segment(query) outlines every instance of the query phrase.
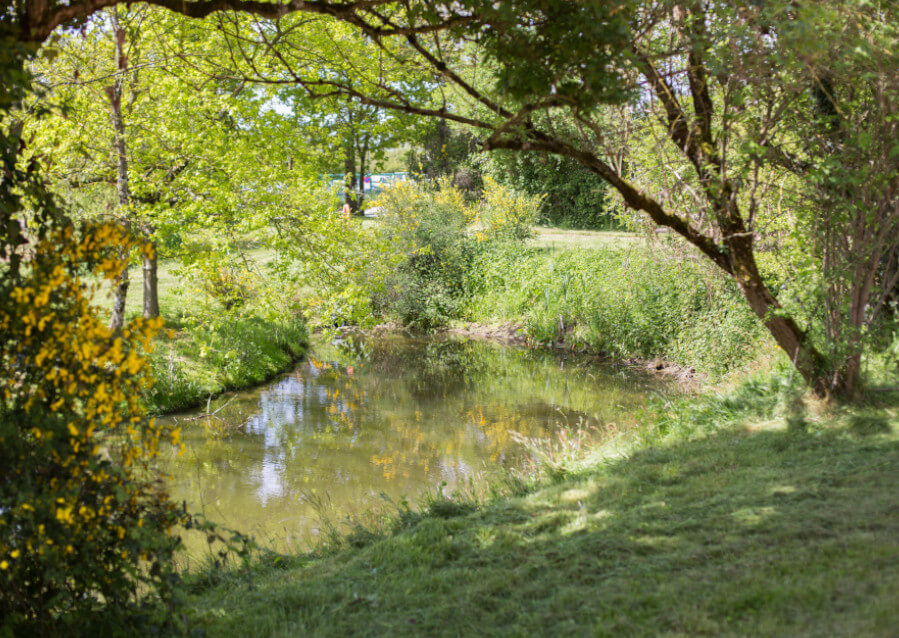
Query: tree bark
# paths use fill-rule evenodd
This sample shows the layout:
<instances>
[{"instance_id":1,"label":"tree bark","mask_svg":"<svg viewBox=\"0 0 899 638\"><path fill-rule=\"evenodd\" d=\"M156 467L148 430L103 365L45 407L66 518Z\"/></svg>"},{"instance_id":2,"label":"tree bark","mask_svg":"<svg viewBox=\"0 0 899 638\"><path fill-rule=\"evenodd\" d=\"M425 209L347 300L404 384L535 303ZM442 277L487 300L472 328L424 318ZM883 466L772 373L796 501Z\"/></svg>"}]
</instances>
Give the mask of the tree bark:
<instances>
[{"instance_id":1,"label":"tree bark","mask_svg":"<svg viewBox=\"0 0 899 638\"><path fill-rule=\"evenodd\" d=\"M364 214L362 209L362 205L365 197L365 179L367 166L366 165L368 150L368 139L366 138L359 151L359 176L358 189L359 195L357 204L357 208L354 212L360 215Z\"/></svg>"},{"instance_id":2,"label":"tree bark","mask_svg":"<svg viewBox=\"0 0 899 638\"><path fill-rule=\"evenodd\" d=\"M357 198L355 192L356 160L355 153L355 146L352 140L348 138L345 142L344 147L344 167L345 171L344 194L345 203L350 207L351 214L355 214L358 207Z\"/></svg>"},{"instance_id":3,"label":"tree bark","mask_svg":"<svg viewBox=\"0 0 899 638\"><path fill-rule=\"evenodd\" d=\"M120 223L128 234L131 230L130 209L131 199L128 180L128 167L125 131L121 108L124 74L127 69L127 61L124 54L125 31L119 25L117 15L113 10L112 19L115 41L116 64L118 71L113 85L107 88L110 104L110 112L114 130L113 147L117 161L117 178L116 182L118 201L120 209ZM125 246L120 249L120 257L122 261L122 270L115 283L113 306L109 327L113 333L118 333L123 328L128 287L130 282L129 263L130 252Z\"/></svg>"},{"instance_id":4,"label":"tree bark","mask_svg":"<svg viewBox=\"0 0 899 638\"><path fill-rule=\"evenodd\" d=\"M733 264L733 276L741 292L754 313L767 329L777 344L790 358L796 370L818 395L824 397L829 395L832 390L824 375L824 361L820 354L806 338L805 334L793 318L782 313L782 306L765 283L758 270L753 253L744 244L750 244L751 240L744 237L737 241L727 241Z\"/></svg>"},{"instance_id":5,"label":"tree bark","mask_svg":"<svg viewBox=\"0 0 899 638\"><path fill-rule=\"evenodd\" d=\"M143 318L155 318L160 315L158 295L158 257L155 243L152 239L153 228L147 224L143 226L144 241L148 244L148 250L144 251L142 259L143 273Z\"/></svg>"}]
</instances>

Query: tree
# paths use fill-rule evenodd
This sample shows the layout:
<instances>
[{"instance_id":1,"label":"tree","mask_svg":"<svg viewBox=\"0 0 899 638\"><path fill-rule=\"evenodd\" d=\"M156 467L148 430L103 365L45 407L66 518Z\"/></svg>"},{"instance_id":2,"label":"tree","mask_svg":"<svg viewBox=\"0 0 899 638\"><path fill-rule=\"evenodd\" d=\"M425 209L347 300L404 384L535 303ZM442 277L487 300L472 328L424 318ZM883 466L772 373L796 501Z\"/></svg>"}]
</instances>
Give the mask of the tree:
<instances>
[{"instance_id":1,"label":"tree","mask_svg":"<svg viewBox=\"0 0 899 638\"><path fill-rule=\"evenodd\" d=\"M354 212L361 212L366 177L373 162L383 159L386 151L417 135L416 119L400 111L349 99L328 87L348 85L368 76L376 77L378 82L414 96L425 96L429 88L427 76L397 63L383 47L351 26L337 21L305 20L294 26L267 22L236 14L221 14L210 20L216 31L206 30L204 41L182 37L180 47L175 54L206 77L232 81L240 85L267 86L267 94L280 111L290 111L296 137L307 147L306 158L326 172L343 171L345 176L344 199ZM198 55L198 44L207 52L210 48L232 52L228 56ZM298 36L303 46L280 50L279 43L286 41L295 42ZM184 23L183 28L188 33L193 27ZM304 82L295 81L301 74Z\"/></svg>"},{"instance_id":2,"label":"tree","mask_svg":"<svg viewBox=\"0 0 899 638\"><path fill-rule=\"evenodd\" d=\"M520 191L533 195L546 194L541 204L541 218L544 223L571 228L605 230L621 227L610 209L605 183L580 163L568 157L554 155L507 152L493 152L487 169L502 182Z\"/></svg>"},{"instance_id":3,"label":"tree","mask_svg":"<svg viewBox=\"0 0 899 638\"><path fill-rule=\"evenodd\" d=\"M139 319L123 325L118 336L101 323L93 298L97 280L118 278L126 267L120 257L134 240L118 226L74 223L68 210L60 205L46 184L46 159L25 135L24 114L47 115L44 103L28 96L34 82L28 64L58 25L78 26L99 9L119 3L65 3L25 1L6 5L0 15L0 454L4 471L0 489L0 613L7 631L31 635L68 634L67 621L96 623L95 613L102 608L104 630L116 632L116 622L136 609L133 605L157 594L170 604L177 576L171 559L178 545L177 530L196 522L171 500L149 465L164 441L177 442L177 432L145 418L139 392L149 381L143 355L160 321ZM175 628L162 626L164 634Z\"/></svg>"},{"instance_id":4,"label":"tree","mask_svg":"<svg viewBox=\"0 0 899 638\"><path fill-rule=\"evenodd\" d=\"M835 145L832 137L827 148L856 153L827 152L825 162L805 143L808 127L798 126L793 114L815 112L814 94L832 97L834 117L892 128L896 91L895 8L874 3L839 2L828 5L775 1L754 4L686 2L555 2L520 0L500 3L466 0L461 2L423 1L390 8L374 6L336 18L355 25L380 43L398 64L432 71L439 95L420 99L373 75L352 82L307 75L288 59L306 50L293 16L284 17L277 28L286 35L271 45L295 82L313 94L344 95L369 105L455 121L484 131L484 148L548 153L573 158L608 183L627 206L677 233L736 282L751 309L817 394L852 395L856 386L861 336L878 321L882 292L866 281L893 282L897 267L891 257L899 219L894 192L899 175L887 144ZM826 224L802 223L807 231L790 255L766 275L759 266L760 245L782 246L783 234L768 211L784 162L796 162L798 149L815 156L809 176L791 183L805 193L823 178L866 163L876 166L875 188L852 205L857 215L830 217ZM781 300L776 280L803 259L834 296L832 319L846 328L825 330L813 309ZM622 159L622 141L656 140L668 179L648 183L645 177L659 174L654 163L640 167ZM822 233L838 238L853 236L853 228L863 228L839 250L814 250ZM807 204L790 212L799 220L820 217L820 208ZM827 336L841 334L838 354ZM860 214L873 204L881 213L873 217ZM840 188L843 206L854 189ZM629 124L615 117L622 110L628 113ZM829 34L826 41L811 35L820 30ZM830 91L828 87L846 87L846 95Z\"/></svg>"},{"instance_id":5,"label":"tree","mask_svg":"<svg viewBox=\"0 0 899 638\"><path fill-rule=\"evenodd\" d=\"M53 112L29 121L28 131L42 151L54 189L74 202L78 216L90 219L104 218L113 198L118 201L119 219L155 247L152 253L143 253L144 317L159 315L156 264L159 255L177 258L191 269L219 268L237 244L236 236L264 227L276 196L271 186L308 175L298 154L303 152L285 132L288 120L267 108L268 96L247 86L200 76L173 53L178 38L198 36L183 28L167 14L144 6L126 11L121 7L99 15L80 33L64 34L46 49L34 68L44 92L40 103L53 105ZM117 50L115 23L122 34L127 69L117 69L113 52ZM113 321L121 325L125 296L120 286L114 305ZM117 96L118 109L110 109L109 95Z\"/></svg>"},{"instance_id":6,"label":"tree","mask_svg":"<svg viewBox=\"0 0 899 638\"><path fill-rule=\"evenodd\" d=\"M456 182L456 174L462 164L475 153L481 143L467 130L454 131L445 120L439 119L432 122L418 142L419 149L410 151L407 158L409 173L421 175L431 181L446 176Z\"/></svg>"},{"instance_id":7,"label":"tree","mask_svg":"<svg viewBox=\"0 0 899 638\"><path fill-rule=\"evenodd\" d=\"M328 172L342 170L345 177L344 190L344 200L353 213L361 214L364 198L366 177L370 174L370 166L378 159L383 159L384 151L397 145L410 134L411 124L408 117L401 117L394 111L389 111L338 98L311 100L301 94L290 96L298 132L307 140L310 146L318 146L318 164Z\"/></svg>"}]
</instances>

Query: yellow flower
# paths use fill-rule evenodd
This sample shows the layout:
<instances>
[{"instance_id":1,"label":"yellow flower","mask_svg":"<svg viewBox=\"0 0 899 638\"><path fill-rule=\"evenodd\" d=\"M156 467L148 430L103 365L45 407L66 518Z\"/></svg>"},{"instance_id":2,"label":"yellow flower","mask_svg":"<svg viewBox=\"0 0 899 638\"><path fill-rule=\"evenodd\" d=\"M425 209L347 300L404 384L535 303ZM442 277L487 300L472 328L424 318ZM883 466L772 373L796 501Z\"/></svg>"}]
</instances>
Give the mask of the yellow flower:
<instances>
[{"instance_id":1,"label":"yellow flower","mask_svg":"<svg viewBox=\"0 0 899 638\"><path fill-rule=\"evenodd\" d=\"M8 562L4 560L5 561L0 561L0 570L4 570L8 569L8 565L9 566Z\"/></svg>"}]
</instances>

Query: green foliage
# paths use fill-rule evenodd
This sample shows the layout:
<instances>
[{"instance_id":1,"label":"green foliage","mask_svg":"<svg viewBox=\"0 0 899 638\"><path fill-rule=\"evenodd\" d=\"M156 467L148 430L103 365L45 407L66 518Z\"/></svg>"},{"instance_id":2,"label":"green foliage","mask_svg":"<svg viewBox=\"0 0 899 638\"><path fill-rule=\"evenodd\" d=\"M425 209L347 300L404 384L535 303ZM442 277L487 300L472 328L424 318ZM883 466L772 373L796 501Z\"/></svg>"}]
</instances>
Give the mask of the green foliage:
<instances>
[{"instance_id":1,"label":"green foliage","mask_svg":"<svg viewBox=\"0 0 899 638\"><path fill-rule=\"evenodd\" d=\"M229 262L208 264L198 272L194 270L195 279L201 290L220 305L224 310L229 311L240 307L244 305L255 296L259 278L242 265Z\"/></svg>"},{"instance_id":2,"label":"green foliage","mask_svg":"<svg viewBox=\"0 0 899 638\"><path fill-rule=\"evenodd\" d=\"M465 166L477 147L477 140L471 133L452 129L443 119L431 123L418 143L419 148L409 151L407 155L407 170L411 174L434 180L448 177L467 194L474 194L481 189L481 176L477 171ZM462 185L462 180L471 181Z\"/></svg>"},{"instance_id":3,"label":"green foliage","mask_svg":"<svg viewBox=\"0 0 899 638\"><path fill-rule=\"evenodd\" d=\"M404 325L427 331L441 327L451 320L460 318L472 292L470 279L475 258L493 244L518 243L532 235L532 227L538 214L539 199L516 193L488 178L481 199L469 204L465 193L451 185L447 177L433 185L406 182L388 190L378 202L383 211L383 232L392 249L401 256L386 278L385 312L395 315Z\"/></svg>"},{"instance_id":4,"label":"green foliage","mask_svg":"<svg viewBox=\"0 0 899 638\"><path fill-rule=\"evenodd\" d=\"M543 197L540 208L540 222L549 225L575 229L609 230L622 227L611 210L606 193L607 187L599 177L571 158L561 156L527 153L497 153L491 155L487 161L487 170L499 181L520 192Z\"/></svg>"},{"instance_id":5,"label":"green foliage","mask_svg":"<svg viewBox=\"0 0 899 638\"><path fill-rule=\"evenodd\" d=\"M298 316L274 320L262 318L249 309L242 312L233 312L217 317L206 317L202 322L195 319L165 338L158 339L150 359L155 383L142 393L149 410L154 413L167 413L194 407L227 390L257 385L284 371L304 353L307 341L305 325Z\"/></svg>"},{"instance_id":6,"label":"green foliage","mask_svg":"<svg viewBox=\"0 0 899 638\"><path fill-rule=\"evenodd\" d=\"M610 3L559 2L551 0L513 0L501 3L486 2L482 0L465 0L453 4L473 11L476 18L471 28L477 30L483 29L482 42L494 66L495 91L514 100L525 103L553 96L555 104L568 104L576 107L589 107L600 103L617 102L626 98L624 69L621 63L622 52L629 50L634 7L632 2Z\"/></svg>"},{"instance_id":7,"label":"green foliage","mask_svg":"<svg viewBox=\"0 0 899 638\"><path fill-rule=\"evenodd\" d=\"M500 246L479 255L472 274L473 291L467 316L478 321L522 321L530 337L538 341L551 343L563 340L571 346L584 346L619 359L664 359L712 373L723 373L749 361L763 340L757 322L743 306L734 285L709 268L666 252L661 246L593 249L578 248L552 253L541 249Z\"/></svg>"},{"instance_id":8,"label":"green foliage","mask_svg":"<svg viewBox=\"0 0 899 638\"><path fill-rule=\"evenodd\" d=\"M319 183L311 181L297 184L294 188L284 191L281 206L269 217L276 234L268 240L277 251L272 266L274 274L284 286L293 284L311 329L331 328L343 325L369 326L377 322L378 314L385 295L387 274L402 257L391 245L378 228L370 229L359 220L344 218L334 191L324 187Z\"/></svg>"},{"instance_id":9,"label":"green foliage","mask_svg":"<svg viewBox=\"0 0 899 638\"><path fill-rule=\"evenodd\" d=\"M478 208L477 225L481 230L481 234L493 239L522 241L533 236L533 227L538 218L543 196L523 194L500 184L491 177L487 177L481 201Z\"/></svg>"},{"instance_id":10,"label":"green foliage","mask_svg":"<svg viewBox=\"0 0 899 638\"><path fill-rule=\"evenodd\" d=\"M386 234L405 257L388 279L388 305L404 324L417 329L432 330L443 325L449 320L458 316L465 290L464 286L470 262L477 248L478 241L465 232L474 215L461 193L444 182L439 189L407 182L388 190L378 203L383 207Z\"/></svg>"},{"instance_id":11,"label":"green foliage","mask_svg":"<svg viewBox=\"0 0 899 638\"><path fill-rule=\"evenodd\" d=\"M191 408L226 390L257 385L288 369L305 351L307 341L306 326L295 295L286 294L278 275L266 261L271 255L258 249L246 249L228 262L217 256L211 261L194 261L189 269L172 262L164 262L161 266L165 284L160 290L160 303L168 311L168 329L156 337L149 358L155 380L152 387L142 389L142 395L150 411L157 414ZM228 296L209 294L207 277L220 269L238 273L240 287L230 289Z\"/></svg>"}]
</instances>

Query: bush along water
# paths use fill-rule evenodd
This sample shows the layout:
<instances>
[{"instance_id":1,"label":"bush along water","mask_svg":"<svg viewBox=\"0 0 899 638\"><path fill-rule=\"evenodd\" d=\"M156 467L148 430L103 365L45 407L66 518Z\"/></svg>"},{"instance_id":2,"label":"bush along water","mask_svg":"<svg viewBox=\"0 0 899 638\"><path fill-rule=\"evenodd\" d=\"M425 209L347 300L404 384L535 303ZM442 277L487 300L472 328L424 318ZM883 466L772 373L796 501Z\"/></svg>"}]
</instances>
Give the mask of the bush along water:
<instances>
[{"instance_id":1,"label":"bush along water","mask_svg":"<svg viewBox=\"0 0 899 638\"><path fill-rule=\"evenodd\" d=\"M488 178L482 199L468 204L463 193L444 181L432 186L413 183L402 184L388 191L379 202L384 211L384 229L391 245L403 255L388 276L383 308L405 325L422 330L434 330L461 316L470 296L470 276L475 260L495 243L519 242L529 236L539 211L540 198L519 195Z\"/></svg>"},{"instance_id":2,"label":"bush along water","mask_svg":"<svg viewBox=\"0 0 899 638\"><path fill-rule=\"evenodd\" d=\"M368 325L390 320L420 331L435 331L455 321L519 323L535 343L562 343L622 359L659 359L718 375L754 359L766 339L733 284L680 247L634 241L604 242L601 248L571 248L555 252L526 244L545 199L511 190L487 176L481 197L472 201L447 180L428 183L404 182L385 192L377 202L382 217L367 229L353 223L333 222L329 227L342 231L332 242L346 255L336 277L331 274L315 279L313 299L328 299L328 303L309 303L307 311L313 322L325 326Z\"/></svg>"},{"instance_id":3,"label":"bush along water","mask_svg":"<svg viewBox=\"0 0 899 638\"><path fill-rule=\"evenodd\" d=\"M161 321L136 319L115 333L101 320L93 299L100 285L86 282L113 279L122 270L119 249L132 241L118 226L106 225L77 230L69 226L49 233L36 245L27 268L12 288L0 283L0 464L3 468L0 497L0 619L9 635L67 635L85 633L88 626L101 626L109 634L135 619L139 609L160 600L172 605L177 574L171 560L179 542L175 529L191 521L182 506L170 501L163 484L147 471L162 445L178 444L178 432L146 420L139 390L149 382L149 366L142 354Z\"/></svg>"},{"instance_id":4,"label":"bush along water","mask_svg":"<svg viewBox=\"0 0 899 638\"><path fill-rule=\"evenodd\" d=\"M177 330L172 330L158 339L150 359L155 383L144 390L143 396L151 412L161 414L191 408L224 391L257 385L286 370L305 353L307 341L305 324L300 316L267 319L252 312L243 311L226 313L218 317L201 320L192 318Z\"/></svg>"}]
</instances>

